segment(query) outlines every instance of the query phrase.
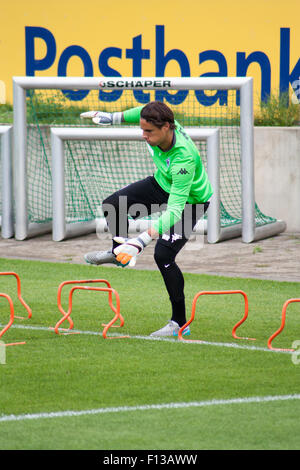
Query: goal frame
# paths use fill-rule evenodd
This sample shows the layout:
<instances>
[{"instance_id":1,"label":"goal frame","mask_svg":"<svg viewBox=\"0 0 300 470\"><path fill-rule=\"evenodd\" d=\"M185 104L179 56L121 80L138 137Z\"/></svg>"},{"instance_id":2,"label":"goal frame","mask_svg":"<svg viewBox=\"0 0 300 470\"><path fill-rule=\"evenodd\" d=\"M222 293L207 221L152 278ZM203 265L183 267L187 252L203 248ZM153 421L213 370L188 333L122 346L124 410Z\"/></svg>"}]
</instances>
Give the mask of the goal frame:
<instances>
[{"instance_id":1,"label":"goal frame","mask_svg":"<svg viewBox=\"0 0 300 470\"><path fill-rule=\"evenodd\" d=\"M13 126L0 126L1 163L1 192L2 208L0 216L1 224L1 237L7 239L13 237L14 233L13 208L13 190L12 155L12 142Z\"/></svg>"},{"instance_id":2,"label":"goal frame","mask_svg":"<svg viewBox=\"0 0 300 470\"><path fill-rule=\"evenodd\" d=\"M124 141L143 141L141 129L131 128L51 128L52 173L52 220L53 224L52 229L52 237L54 241L61 241L65 239L89 233L95 231L96 227L96 220L88 222L82 222L66 223L65 208L64 157L64 141L101 140ZM219 129L211 129L187 128L186 126L185 131L194 141L206 141L207 146L208 176L214 188L214 194L211 199L210 206L208 210L207 235L209 243L216 243L220 238L221 233L220 224L220 203L219 180Z\"/></svg>"},{"instance_id":3,"label":"goal frame","mask_svg":"<svg viewBox=\"0 0 300 470\"><path fill-rule=\"evenodd\" d=\"M241 144L242 224L240 232L236 229L233 236L242 236L242 241L247 243L279 233L285 230L285 222L279 221L259 227L255 226L254 158L253 93L253 77L124 77L118 78L112 77L13 77L14 123L14 160L15 172L14 185L16 209L15 239L22 240L34 235L51 231L51 224L28 223L27 203L26 148L27 133L26 110L26 91L30 89L59 89L63 90L74 89L78 90L109 89L113 86L121 86L121 89L132 89L163 90L166 83L168 90L240 90L240 136Z\"/></svg>"}]
</instances>

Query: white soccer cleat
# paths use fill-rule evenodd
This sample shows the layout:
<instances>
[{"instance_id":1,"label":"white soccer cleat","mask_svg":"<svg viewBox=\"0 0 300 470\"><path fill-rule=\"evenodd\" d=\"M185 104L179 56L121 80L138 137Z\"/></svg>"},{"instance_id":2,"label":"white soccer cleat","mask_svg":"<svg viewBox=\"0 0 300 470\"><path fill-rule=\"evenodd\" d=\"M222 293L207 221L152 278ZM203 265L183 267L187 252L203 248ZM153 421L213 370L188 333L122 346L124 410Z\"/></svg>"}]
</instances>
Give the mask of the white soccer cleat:
<instances>
[{"instance_id":1,"label":"white soccer cleat","mask_svg":"<svg viewBox=\"0 0 300 470\"><path fill-rule=\"evenodd\" d=\"M85 261L89 264L96 265L108 264L109 263L114 264L120 266L120 263L116 260L116 256L113 254L111 250L107 250L109 251L98 251L90 252L84 255L84 257Z\"/></svg>"},{"instance_id":2,"label":"white soccer cleat","mask_svg":"<svg viewBox=\"0 0 300 470\"><path fill-rule=\"evenodd\" d=\"M136 257L132 257L132 258L129 263L125 264L125 265L116 260L116 255L110 250L106 251L98 251L90 252L84 255L84 257L85 261L89 264L95 265L110 264L114 264L117 266L124 267L128 266L130 267L134 267L136 263Z\"/></svg>"},{"instance_id":3,"label":"white soccer cleat","mask_svg":"<svg viewBox=\"0 0 300 470\"><path fill-rule=\"evenodd\" d=\"M177 322L170 320L167 325L156 331L150 334L150 336L160 337L167 336L173 336L177 337L179 332L180 328ZM187 327L183 330L182 334L183 336L190 335L190 331L189 327Z\"/></svg>"}]
</instances>

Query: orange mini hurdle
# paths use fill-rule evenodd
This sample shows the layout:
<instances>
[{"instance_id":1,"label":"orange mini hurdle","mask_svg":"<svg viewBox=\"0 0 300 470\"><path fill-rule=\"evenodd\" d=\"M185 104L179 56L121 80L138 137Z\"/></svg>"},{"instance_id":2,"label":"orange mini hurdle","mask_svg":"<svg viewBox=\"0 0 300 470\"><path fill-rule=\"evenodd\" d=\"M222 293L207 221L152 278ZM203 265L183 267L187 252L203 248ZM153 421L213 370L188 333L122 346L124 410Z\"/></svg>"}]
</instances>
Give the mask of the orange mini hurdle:
<instances>
[{"instance_id":1,"label":"orange mini hurdle","mask_svg":"<svg viewBox=\"0 0 300 470\"><path fill-rule=\"evenodd\" d=\"M274 333L272 334L268 340L268 348L272 350L281 351L294 351L294 349L276 348L272 347L272 342L276 336L277 336L281 333L285 326L286 318L286 313L288 305L295 302L300 302L300 298L291 298L286 301L283 306L282 311L281 325L279 329Z\"/></svg>"},{"instance_id":2,"label":"orange mini hurdle","mask_svg":"<svg viewBox=\"0 0 300 470\"><path fill-rule=\"evenodd\" d=\"M87 280L71 280L65 281L59 285L57 299L58 307L63 316L56 324L54 328L55 333L59 334L60 325L67 319L69 323L69 328L60 330L66 332L64 334L78 334L78 332L72 332L74 325L74 323L70 316L72 312L73 302L73 294L75 290L84 290L104 292L108 292L108 299L110 307L114 313L114 317L108 324L102 325L104 327L102 334L103 338L107 339L107 332L110 327L122 327L124 324L124 320L120 312L120 301L118 292L114 289L113 289L108 281L104 279L89 279ZM61 304L61 293L64 286L74 284L69 293L69 303L67 312L64 310ZM107 287L95 287L76 285L77 284L84 284L87 283L105 283ZM112 294L114 294L116 301L116 306L113 305ZM110 338L126 338L129 336L115 336ZM117 320L121 321L119 325L114 325Z\"/></svg>"},{"instance_id":3,"label":"orange mini hurdle","mask_svg":"<svg viewBox=\"0 0 300 470\"><path fill-rule=\"evenodd\" d=\"M17 282L17 292L18 298L21 303L26 310L28 314L27 318L29 319L32 317L32 313L31 309L24 300L21 294L21 283L20 278L18 274L14 272L0 272L0 275L10 276L14 276L16 278ZM13 302L11 298L8 294L0 293L0 296L6 298L9 304L10 310L10 319L6 326L0 331L0 338L4 335L6 331L10 328L13 323L15 318L24 319L24 317L16 316L14 313L14 307ZM26 342L17 342L13 343L6 343L5 346L10 346L26 344Z\"/></svg>"},{"instance_id":4,"label":"orange mini hurdle","mask_svg":"<svg viewBox=\"0 0 300 470\"><path fill-rule=\"evenodd\" d=\"M245 292L238 290L230 290L226 291L202 291L197 293L194 297L192 305L192 310L190 319L186 323L186 324L181 327L178 333L178 339L186 341L196 342L200 340L190 340L183 338L182 333L185 328L194 320L195 316L196 308L196 304L199 297L205 295L224 295L239 294L243 296L244 300L244 314L242 318L239 322L235 324L232 330L232 336L236 339L255 340L255 338L241 337L237 337L236 332L237 328L247 319L248 315L248 298Z\"/></svg>"},{"instance_id":5,"label":"orange mini hurdle","mask_svg":"<svg viewBox=\"0 0 300 470\"><path fill-rule=\"evenodd\" d=\"M26 310L28 314L27 318L30 319L32 316L32 311L31 309L24 300L21 293L21 282L20 278L18 274L14 272L0 272L0 275L10 276L14 276L16 278L17 284L17 295L19 300L23 306ZM26 317L15 316L15 318L23 319Z\"/></svg>"},{"instance_id":6,"label":"orange mini hurdle","mask_svg":"<svg viewBox=\"0 0 300 470\"><path fill-rule=\"evenodd\" d=\"M8 323L0 332L0 338L4 335L6 331L10 328L14 321L14 309L13 302L10 296L6 294L2 293L0 293L0 296L5 298L8 300L10 308L10 319ZM14 343L5 343L5 346L12 346L17 345L26 344L26 342L16 342Z\"/></svg>"}]
</instances>

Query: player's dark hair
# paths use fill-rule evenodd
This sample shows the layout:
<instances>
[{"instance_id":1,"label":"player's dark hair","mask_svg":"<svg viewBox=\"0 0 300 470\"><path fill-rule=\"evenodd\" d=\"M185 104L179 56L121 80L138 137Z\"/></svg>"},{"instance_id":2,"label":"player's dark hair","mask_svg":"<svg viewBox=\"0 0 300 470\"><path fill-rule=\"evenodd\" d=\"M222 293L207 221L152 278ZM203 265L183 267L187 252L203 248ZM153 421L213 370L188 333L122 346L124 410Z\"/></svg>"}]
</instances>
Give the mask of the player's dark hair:
<instances>
[{"instance_id":1,"label":"player's dark hair","mask_svg":"<svg viewBox=\"0 0 300 470\"><path fill-rule=\"evenodd\" d=\"M174 120L174 116L173 112L167 105L162 102L158 101L154 101L149 103L142 109L140 117L151 123L155 126L159 128L163 127L167 121L170 125L170 129L175 129L176 127Z\"/></svg>"}]
</instances>

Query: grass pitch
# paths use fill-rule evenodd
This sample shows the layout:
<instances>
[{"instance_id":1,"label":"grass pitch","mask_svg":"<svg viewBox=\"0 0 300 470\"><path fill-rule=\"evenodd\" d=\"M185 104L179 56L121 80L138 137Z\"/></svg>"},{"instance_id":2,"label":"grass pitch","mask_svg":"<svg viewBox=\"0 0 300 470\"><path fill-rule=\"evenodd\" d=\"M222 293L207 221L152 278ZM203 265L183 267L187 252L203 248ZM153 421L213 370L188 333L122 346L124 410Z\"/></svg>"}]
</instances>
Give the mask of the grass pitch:
<instances>
[{"instance_id":1,"label":"grass pitch","mask_svg":"<svg viewBox=\"0 0 300 470\"><path fill-rule=\"evenodd\" d=\"M170 317L170 304L159 272L67 264L1 259L1 271L15 271L20 275L23 297L32 309L32 320L15 320L14 326L1 338L6 342L26 341L26 345L6 348L6 363L0 366L0 449L198 449L299 449L300 367L290 353L271 352L267 347L267 339L280 327L282 304L289 298L299 297L299 283L279 282L185 274L187 313L189 319L193 296L202 290L243 290L249 298L249 317L237 331L238 336L255 337L256 341L236 340L231 337L232 327L243 317L243 300L241 296L212 296L199 298L195 320L191 325L191 339L203 340L202 344L149 340L148 335L165 324ZM61 317L57 304L57 290L60 283L68 279L87 279L106 278L120 295L121 311L125 321L122 333L130 335L129 339L102 339L102 322L108 322L113 316L105 293L77 291L74 295L72 318L76 329L82 334L58 336L51 329ZM300 339L299 304L290 304L285 329L273 342L274 347L290 348L295 340ZM1 291L10 295L14 301L16 316L26 313L17 300L15 278L0 276ZM0 321L3 326L10 316L6 299L0 298ZM63 293L63 304L67 309L68 287ZM267 397L278 397L271 401Z\"/></svg>"}]
</instances>

